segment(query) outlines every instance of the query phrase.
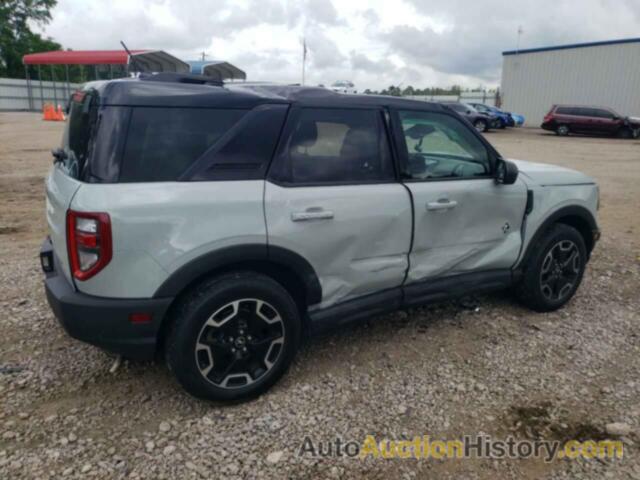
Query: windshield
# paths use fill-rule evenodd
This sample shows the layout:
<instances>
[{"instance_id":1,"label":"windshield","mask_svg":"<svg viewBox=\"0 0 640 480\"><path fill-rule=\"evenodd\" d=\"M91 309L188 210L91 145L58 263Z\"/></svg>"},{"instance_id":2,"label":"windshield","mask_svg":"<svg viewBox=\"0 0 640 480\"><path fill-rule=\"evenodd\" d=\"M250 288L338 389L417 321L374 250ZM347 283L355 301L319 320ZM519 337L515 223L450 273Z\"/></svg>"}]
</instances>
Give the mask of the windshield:
<instances>
[{"instance_id":1,"label":"windshield","mask_svg":"<svg viewBox=\"0 0 640 480\"><path fill-rule=\"evenodd\" d=\"M61 159L61 165L68 175L79 180L82 174L91 150L91 140L97 119L97 94L78 91L71 96L68 112L68 117L62 141L62 149L64 153Z\"/></svg>"}]
</instances>

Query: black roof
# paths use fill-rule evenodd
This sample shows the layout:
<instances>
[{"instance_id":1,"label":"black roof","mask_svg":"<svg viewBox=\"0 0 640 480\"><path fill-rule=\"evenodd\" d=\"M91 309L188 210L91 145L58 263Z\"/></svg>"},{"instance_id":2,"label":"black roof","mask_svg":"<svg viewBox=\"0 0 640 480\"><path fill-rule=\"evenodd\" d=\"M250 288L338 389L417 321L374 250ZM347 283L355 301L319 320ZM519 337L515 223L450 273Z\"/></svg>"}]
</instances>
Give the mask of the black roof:
<instances>
[{"instance_id":1,"label":"black roof","mask_svg":"<svg viewBox=\"0 0 640 480\"><path fill-rule=\"evenodd\" d=\"M193 75L186 77L175 73L175 80L165 74L161 79L140 78L136 79L122 79L88 83L84 88L98 90L101 105L187 107L214 108L251 108L263 104L295 104L305 106L356 108L393 106L405 108L415 108L439 110L443 108L440 104L380 95L364 95L342 94L320 87L308 87L296 85L281 85L269 83L252 83L248 82L230 83L221 86L208 83L198 83Z\"/></svg>"}]
</instances>

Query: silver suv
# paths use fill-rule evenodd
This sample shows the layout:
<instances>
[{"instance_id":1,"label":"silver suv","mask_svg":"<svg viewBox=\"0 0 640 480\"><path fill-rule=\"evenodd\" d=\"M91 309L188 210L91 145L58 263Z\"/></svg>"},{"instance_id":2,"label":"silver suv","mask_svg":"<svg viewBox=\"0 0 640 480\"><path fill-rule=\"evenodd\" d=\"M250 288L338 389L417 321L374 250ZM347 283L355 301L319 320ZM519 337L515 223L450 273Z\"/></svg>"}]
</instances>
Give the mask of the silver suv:
<instances>
[{"instance_id":1,"label":"silver suv","mask_svg":"<svg viewBox=\"0 0 640 480\"><path fill-rule=\"evenodd\" d=\"M599 192L594 180L578 172L554 166L505 160L466 120L442 105L381 96L343 95L325 89L258 84L212 85L199 78L164 74L156 76L89 84L72 96L62 147L54 152L54 165L47 181L46 212L50 233L40 252L48 301L69 335L131 359L150 359L161 353L183 387L198 398L236 400L257 395L272 386L291 364L301 338L354 320L463 295L512 287L524 304L540 312L563 306L577 290L599 232L595 221Z\"/></svg>"}]
</instances>

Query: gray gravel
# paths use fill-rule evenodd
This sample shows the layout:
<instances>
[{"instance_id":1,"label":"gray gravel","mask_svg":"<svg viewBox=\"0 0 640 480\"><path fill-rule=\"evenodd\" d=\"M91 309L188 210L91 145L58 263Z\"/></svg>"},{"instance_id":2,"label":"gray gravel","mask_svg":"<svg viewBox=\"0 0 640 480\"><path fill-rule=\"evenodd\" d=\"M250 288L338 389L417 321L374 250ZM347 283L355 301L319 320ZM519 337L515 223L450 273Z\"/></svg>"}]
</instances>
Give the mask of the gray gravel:
<instances>
[{"instance_id":1,"label":"gray gravel","mask_svg":"<svg viewBox=\"0 0 640 480\"><path fill-rule=\"evenodd\" d=\"M163 365L125 363L114 373L109 373L112 359L95 349L68 338L50 314L42 294L38 269L32 260L3 259L0 283L9 289L2 303L2 328L12 339L2 350L0 377L0 478L84 478L91 475L100 478L274 478L312 476L335 478L371 477L424 478L430 472L439 478L491 478L499 471L501 477L534 478L543 473L556 478L595 478L640 478L640 464L636 458L640 412L638 298L625 293L628 285L638 287L640 274L636 259L609 253L607 240L599 246L579 294L567 308L551 314L532 314L503 294L389 315L305 345L290 373L269 393L253 402L232 406L203 403L183 394ZM548 466L540 461L447 461L326 459L295 455L307 435L317 442L339 438L362 441L367 434L390 438L408 438L425 434L446 439L481 432L502 438L512 431L514 409L546 404L552 420L570 427L586 423L600 429L623 429L629 444L623 461L557 461Z\"/></svg>"}]
</instances>

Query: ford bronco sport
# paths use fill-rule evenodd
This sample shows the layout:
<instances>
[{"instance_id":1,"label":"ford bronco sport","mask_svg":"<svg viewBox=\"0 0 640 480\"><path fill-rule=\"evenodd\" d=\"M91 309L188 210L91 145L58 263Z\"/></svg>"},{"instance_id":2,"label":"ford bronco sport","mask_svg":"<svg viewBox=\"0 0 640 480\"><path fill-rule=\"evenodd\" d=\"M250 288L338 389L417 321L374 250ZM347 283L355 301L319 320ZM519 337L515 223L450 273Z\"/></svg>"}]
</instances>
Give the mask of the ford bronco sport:
<instances>
[{"instance_id":1,"label":"ford bronco sport","mask_svg":"<svg viewBox=\"0 0 640 480\"><path fill-rule=\"evenodd\" d=\"M272 386L292 362L301 337L357 319L458 296L512 287L522 303L537 311L551 311L564 305L577 291L599 231L595 222L599 191L592 177L556 166L505 160L468 122L444 105L383 96L345 95L320 88L250 84L216 86L188 76L161 74L142 78L90 83L72 96L62 147L54 152L54 164L46 183L46 212L50 233L40 252L48 302L64 328L73 337L131 359L150 359L161 353L183 387L193 395L206 399L237 400L257 395Z\"/></svg>"}]
</instances>

